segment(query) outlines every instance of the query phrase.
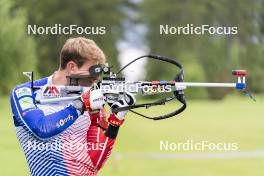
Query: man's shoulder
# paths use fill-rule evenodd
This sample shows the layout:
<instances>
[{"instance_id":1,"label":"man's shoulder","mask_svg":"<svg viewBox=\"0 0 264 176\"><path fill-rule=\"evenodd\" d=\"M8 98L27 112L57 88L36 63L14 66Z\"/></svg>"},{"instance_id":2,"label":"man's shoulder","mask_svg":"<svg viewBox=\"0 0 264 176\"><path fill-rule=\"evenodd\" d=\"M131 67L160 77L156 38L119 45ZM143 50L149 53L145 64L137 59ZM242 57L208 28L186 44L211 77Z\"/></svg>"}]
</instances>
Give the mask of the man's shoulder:
<instances>
[{"instance_id":1,"label":"man's shoulder","mask_svg":"<svg viewBox=\"0 0 264 176\"><path fill-rule=\"evenodd\" d=\"M27 83L23 83L14 87L13 91L11 92L11 96L12 98L15 94L17 98L19 98L23 96L31 96L34 91L31 86L31 82L25 82ZM46 85L48 81L48 77L44 77L44 78L37 80L36 79L33 83L34 86L42 86Z\"/></svg>"},{"instance_id":2,"label":"man's shoulder","mask_svg":"<svg viewBox=\"0 0 264 176\"><path fill-rule=\"evenodd\" d=\"M44 77L44 78L37 80L33 81L33 85L36 86L43 86L47 84L48 82L48 77ZM31 82L28 82L20 84L16 86L15 86L13 90L17 90L23 88L30 88L31 90Z\"/></svg>"}]
</instances>

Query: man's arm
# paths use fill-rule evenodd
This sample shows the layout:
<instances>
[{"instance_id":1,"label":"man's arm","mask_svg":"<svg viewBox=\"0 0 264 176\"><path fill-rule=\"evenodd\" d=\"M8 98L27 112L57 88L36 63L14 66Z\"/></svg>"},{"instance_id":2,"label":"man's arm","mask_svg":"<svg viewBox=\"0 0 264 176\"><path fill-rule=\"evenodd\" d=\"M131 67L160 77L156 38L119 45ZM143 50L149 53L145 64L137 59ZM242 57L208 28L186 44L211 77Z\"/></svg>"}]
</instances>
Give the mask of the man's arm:
<instances>
[{"instance_id":1,"label":"man's arm","mask_svg":"<svg viewBox=\"0 0 264 176\"><path fill-rule=\"evenodd\" d=\"M111 153L112 150L118 133L119 127L124 123L124 119L126 115L127 111L123 111L116 114L112 113L109 117L107 121L106 120L106 116L105 109L101 109L101 113L90 114L91 122L91 124L87 134L88 150L89 155L93 164L93 168L95 173L99 171ZM132 94L129 93L125 96L129 97L126 100L122 99L112 104L111 105L112 108L121 107L135 104L136 100Z\"/></svg>"},{"instance_id":2,"label":"man's arm","mask_svg":"<svg viewBox=\"0 0 264 176\"><path fill-rule=\"evenodd\" d=\"M35 103L35 98L32 91L30 87L25 86L23 87L19 87L14 89L10 97L13 115L20 119L27 128L37 137L41 139L47 139L60 133L66 129L72 124L73 124L78 117L79 116L78 112L74 106L70 104L63 109L57 112L47 115L45 115L43 111L38 108Z\"/></svg>"},{"instance_id":3,"label":"man's arm","mask_svg":"<svg viewBox=\"0 0 264 176\"><path fill-rule=\"evenodd\" d=\"M91 121L91 125L87 133L87 137L88 153L92 162L93 167L93 172L98 172L105 162L110 154L113 148L113 146L115 142L115 138L112 138L106 135L105 132L108 127L108 124L105 119L105 115L101 115L98 113L94 114L90 114ZM104 125L102 124L99 123L104 123Z\"/></svg>"}]
</instances>

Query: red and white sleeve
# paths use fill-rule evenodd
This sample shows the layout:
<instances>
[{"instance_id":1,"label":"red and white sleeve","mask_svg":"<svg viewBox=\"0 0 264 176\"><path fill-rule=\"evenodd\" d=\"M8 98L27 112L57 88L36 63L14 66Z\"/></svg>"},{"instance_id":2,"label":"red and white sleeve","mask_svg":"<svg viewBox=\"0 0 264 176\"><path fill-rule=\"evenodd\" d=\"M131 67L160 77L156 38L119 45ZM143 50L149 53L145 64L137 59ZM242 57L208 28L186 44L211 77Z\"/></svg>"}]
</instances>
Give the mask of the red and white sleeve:
<instances>
[{"instance_id":1,"label":"red and white sleeve","mask_svg":"<svg viewBox=\"0 0 264 176\"><path fill-rule=\"evenodd\" d=\"M108 122L106 121L106 117L105 108L98 113L90 114L91 122L90 128L89 129L87 133L87 137L88 153L90 157L94 170L96 174L101 168L110 155L113 148L113 146L115 142L115 138L110 137L105 134L105 130L106 131L108 127Z\"/></svg>"}]
</instances>

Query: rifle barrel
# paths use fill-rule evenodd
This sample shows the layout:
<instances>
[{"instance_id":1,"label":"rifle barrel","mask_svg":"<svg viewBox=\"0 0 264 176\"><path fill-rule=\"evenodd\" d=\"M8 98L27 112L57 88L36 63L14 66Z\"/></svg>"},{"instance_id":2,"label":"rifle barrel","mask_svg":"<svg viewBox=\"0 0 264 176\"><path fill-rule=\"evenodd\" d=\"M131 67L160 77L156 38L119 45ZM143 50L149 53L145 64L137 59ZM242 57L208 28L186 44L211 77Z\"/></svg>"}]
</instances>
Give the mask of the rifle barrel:
<instances>
[{"instance_id":1,"label":"rifle barrel","mask_svg":"<svg viewBox=\"0 0 264 176\"><path fill-rule=\"evenodd\" d=\"M230 88L234 87L234 88L236 87L236 83L210 83L194 82L176 82L175 84L176 88L178 86L195 87L230 87L228 88L232 87Z\"/></svg>"}]
</instances>

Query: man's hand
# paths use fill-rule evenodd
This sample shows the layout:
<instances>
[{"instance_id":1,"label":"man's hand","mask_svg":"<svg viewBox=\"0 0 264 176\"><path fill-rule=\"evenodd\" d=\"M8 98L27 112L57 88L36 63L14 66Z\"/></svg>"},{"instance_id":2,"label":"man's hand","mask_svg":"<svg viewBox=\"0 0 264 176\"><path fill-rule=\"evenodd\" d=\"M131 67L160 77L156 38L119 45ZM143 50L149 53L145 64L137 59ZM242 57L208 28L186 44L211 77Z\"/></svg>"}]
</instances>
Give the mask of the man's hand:
<instances>
[{"instance_id":1,"label":"man's hand","mask_svg":"<svg viewBox=\"0 0 264 176\"><path fill-rule=\"evenodd\" d=\"M116 108L130 106L135 104L136 102L136 100L133 94L129 93L125 93L118 101L114 102L111 106L111 108ZM112 113L109 118L108 121L111 125L115 126L119 126L123 124L125 116L126 115L128 111L123 111L116 113Z\"/></svg>"},{"instance_id":2,"label":"man's hand","mask_svg":"<svg viewBox=\"0 0 264 176\"><path fill-rule=\"evenodd\" d=\"M103 108L105 103L105 99L103 94L101 90L99 89L95 89L97 90L89 90L85 92L81 95L81 99L84 104L84 107L86 111L92 111L99 110Z\"/></svg>"}]
</instances>

